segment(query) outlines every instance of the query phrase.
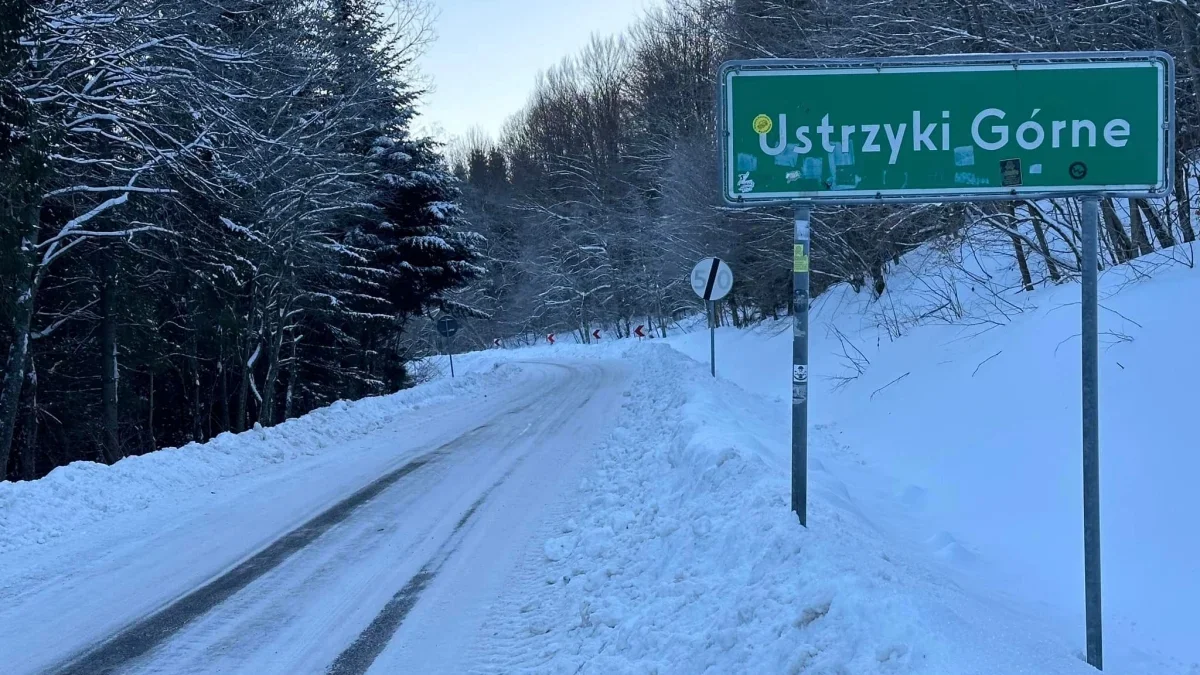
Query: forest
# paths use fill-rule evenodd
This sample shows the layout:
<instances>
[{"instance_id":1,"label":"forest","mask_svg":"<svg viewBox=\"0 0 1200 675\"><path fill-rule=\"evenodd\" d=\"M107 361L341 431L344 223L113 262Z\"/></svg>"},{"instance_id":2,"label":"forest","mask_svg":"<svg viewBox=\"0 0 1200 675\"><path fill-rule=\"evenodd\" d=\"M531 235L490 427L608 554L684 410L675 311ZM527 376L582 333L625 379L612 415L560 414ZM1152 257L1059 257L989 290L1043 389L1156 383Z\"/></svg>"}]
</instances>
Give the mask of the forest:
<instances>
[{"instance_id":1,"label":"forest","mask_svg":"<svg viewBox=\"0 0 1200 675\"><path fill-rule=\"evenodd\" d=\"M261 425L269 426L332 402L394 391L408 384L404 331L414 317L457 309L450 291L485 271L476 264L479 242L460 214L458 182L450 175L436 143L409 130L419 93L411 65L430 36L431 9L423 2L360 0L50 0L5 0L0 10L0 287L0 354L4 354L0 402L0 464L11 478L35 478L76 459L105 462Z\"/></svg>"},{"instance_id":2,"label":"forest","mask_svg":"<svg viewBox=\"0 0 1200 675\"><path fill-rule=\"evenodd\" d=\"M683 316L704 311L686 281L695 261L712 254L728 260L738 279L719 320L740 326L786 313L790 291L791 213L788 209L735 209L722 203L718 177L716 71L725 60L757 58L838 58L941 54L1137 50L1163 50L1175 57L1177 75L1176 174L1174 200L1103 200L1102 245L1105 265L1121 263L1195 238L1194 209L1200 54L1200 14L1185 0L675 0L660 5L624 35L599 38L543 75L523 111L495 139L476 133L453 144L448 155L464 184L463 208L474 229L484 236L487 274L468 289L469 304L492 318L478 326L481 346L494 334L517 344L542 339L547 331L573 332L585 343L597 327L609 338L627 336L640 323L664 334ZM1018 292L1075 278L1079 269L1079 205L1073 199L1000 203L822 208L813 213L813 294L843 281L878 296L886 292L888 270L905 253L924 243L981 235L998 241L1023 276ZM1122 96L1120 91L1096 91L1096 96Z\"/></svg>"},{"instance_id":3,"label":"forest","mask_svg":"<svg viewBox=\"0 0 1200 675\"><path fill-rule=\"evenodd\" d=\"M1160 49L1173 54L1177 70L1176 178L1173 199L1102 202L1102 264L1121 264L1195 238L1196 151L1200 94L1200 15L1186 0L674 0L654 6L624 35L601 36L539 77L525 108L494 139L475 133L443 145L412 130L423 89L417 60L433 33L435 8L420 0L1 0L0 7L0 351L0 461L9 479L32 479L74 460L106 462L283 421L338 400L390 393L413 383L412 363L438 349L429 320L448 312L463 319L457 350L543 342L546 332L621 338L643 323L661 337L700 308L685 275L697 258L716 254L730 262L739 279L719 318L739 327L786 313L790 288L790 210L729 208L720 200L715 124L717 67L727 59L744 58ZM813 215L813 294L840 282L882 297L890 267L918 245L987 233L999 237L1023 277L1015 293L1073 279L1079 271L1079 206L1070 200L984 204L942 204L823 208Z\"/></svg>"}]
</instances>

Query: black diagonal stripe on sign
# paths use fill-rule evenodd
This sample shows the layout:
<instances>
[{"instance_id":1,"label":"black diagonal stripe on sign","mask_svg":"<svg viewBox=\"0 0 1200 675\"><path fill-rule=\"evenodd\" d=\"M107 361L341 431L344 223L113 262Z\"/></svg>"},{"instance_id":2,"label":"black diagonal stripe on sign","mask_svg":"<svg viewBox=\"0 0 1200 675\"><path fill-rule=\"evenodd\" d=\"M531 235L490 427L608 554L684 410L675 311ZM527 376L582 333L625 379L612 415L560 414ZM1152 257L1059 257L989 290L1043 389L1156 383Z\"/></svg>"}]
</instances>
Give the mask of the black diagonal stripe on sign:
<instances>
[{"instance_id":1,"label":"black diagonal stripe on sign","mask_svg":"<svg viewBox=\"0 0 1200 675\"><path fill-rule=\"evenodd\" d=\"M721 262L719 258L714 258L706 286L705 285L704 300L706 301L710 300Z\"/></svg>"}]
</instances>

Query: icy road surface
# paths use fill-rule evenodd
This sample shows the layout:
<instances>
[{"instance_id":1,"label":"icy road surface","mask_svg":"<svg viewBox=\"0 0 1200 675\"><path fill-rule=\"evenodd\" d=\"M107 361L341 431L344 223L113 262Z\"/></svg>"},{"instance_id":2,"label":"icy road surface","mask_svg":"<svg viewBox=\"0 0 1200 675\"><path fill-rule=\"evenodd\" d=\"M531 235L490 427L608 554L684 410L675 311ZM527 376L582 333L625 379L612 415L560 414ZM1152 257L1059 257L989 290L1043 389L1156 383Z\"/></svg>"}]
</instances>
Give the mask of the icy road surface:
<instances>
[{"instance_id":1,"label":"icy road surface","mask_svg":"<svg viewBox=\"0 0 1200 675\"><path fill-rule=\"evenodd\" d=\"M520 376L492 390L411 411L348 446L237 494L223 495L172 522L128 523L124 538L98 536L70 551L69 569L40 580L32 569L0 594L0 644L6 645L5 672L111 673L365 673L387 647L388 672L460 672L481 640L478 632L511 578L529 576L520 569L543 542L536 536L549 508L569 495L593 447L619 409L627 368L615 362L520 363Z\"/></svg>"}]
</instances>

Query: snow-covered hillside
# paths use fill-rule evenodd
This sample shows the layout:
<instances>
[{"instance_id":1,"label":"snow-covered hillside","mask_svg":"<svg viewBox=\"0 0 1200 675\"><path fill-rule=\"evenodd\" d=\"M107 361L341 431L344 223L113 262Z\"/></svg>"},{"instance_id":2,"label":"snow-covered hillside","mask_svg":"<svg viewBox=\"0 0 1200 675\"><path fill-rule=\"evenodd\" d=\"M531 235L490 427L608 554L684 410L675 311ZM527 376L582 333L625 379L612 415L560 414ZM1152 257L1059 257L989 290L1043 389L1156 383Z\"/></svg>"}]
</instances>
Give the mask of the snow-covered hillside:
<instances>
[{"instance_id":1,"label":"snow-covered hillside","mask_svg":"<svg viewBox=\"0 0 1200 675\"><path fill-rule=\"evenodd\" d=\"M486 351L456 357L458 379L439 378L401 394L327 408L280 426L105 465L75 464L30 483L0 483L0 654L21 673L64 658L62 634L85 646L228 568L425 447L460 445L458 470L508 471L479 460L472 434L498 433L545 455L570 452L582 482L522 527L462 529L468 551L449 570L496 563L481 537L507 541L506 567L487 568L495 601L466 608L450 571L440 600L413 615L471 616L456 638L475 647L456 663L470 672L595 673L1085 674L1092 671L1083 661L1078 363L1078 287L1072 284L1014 293L1003 261L925 248L904 258L882 299L836 287L814 304L809 529L800 528L789 508L789 324L718 331L718 379L708 377L706 330L652 340ZM1191 418L1200 368L1187 354L1200 328L1194 300L1200 292L1200 272L1175 260L1112 269L1102 276L1102 490L1107 672L1134 675L1200 675L1197 619L1200 497L1188 487L1200 466ZM527 431L571 396L589 404L592 384L574 378L588 362L607 373L604 398L589 424L608 426L598 447L546 447ZM196 621L219 636L250 601L274 599L284 617L271 633L278 641L323 621L256 582ZM483 479L459 480L439 492L436 469L420 482L455 533L479 513L500 523L507 506L459 491ZM380 648L371 672L396 672L417 657L436 671L439 642L413 638L432 626L407 625L408 634ZM312 664L332 658L359 629L348 624L306 647ZM405 572L354 607L361 622L404 583ZM413 516L382 503L373 517L414 533ZM336 572L354 579L359 557L346 552ZM341 532L394 533L369 520ZM563 438L584 420L569 420L548 438ZM243 660L261 669L284 660Z\"/></svg>"},{"instance_id":2,"label":"snow-covered hillside","mask_svg":"<svg viewBox=\"0 0 1200 675\"><path fill-rule=\"evenodd\" d=\"M811 420L813 483L823 493L973 593L1038 614L1061 637L1083 644L1079 287L1071 283L1026 293L1011 291L1012 273L1000 262L964 254L960 270L945 266L946 256L927 248L907 256L889 279L889 289L879 301L842 286L821 297L813 307ZM1108 270L1101 277L1101 470L1104 603L1107 671L1200 673L1200 620L1193 609L1200 604L1200 497L1193 485L1200 468L1200 441L1195 420L1200 363L1194 352L1200 328L1200 272L1189 265L1192 251L1181 247L1165 255ZM765 399L772 413L785 420L789 404L791 331L782 321L748 331L718 330L718 375ZM767 434L773 467L787 470L787 432L779 421ZM670 340L671 345L701 361L709 359L706 330ZM1176 661L1166 666L1156 662L1157 654ZM957 316L944 306L955 299Z\"/></svg>"},{"instance_id":3,"label":"snow-covered hillside","mask_svg":"<svg viewBox=\"0 0 1200 675\"><path fill-rule=\"evenodd\" d=\"M1004 260L965 247L947 252L927 247L903 258L882 300L839 286L814 303L812 339L811 530L801 531L788 510L791 324L782 321L747 330L718 330L718 381L707 376L708 333L701 329L664 341L693 360L679 361L658 341L591 346L561 345L460 357L468 371L512 358L582 358L621 353L642 373L596 475L584 485L586 509L546 536L546 587L524 609L523 622L499 626L514 642L534 642L522 661L497 664L497 672L518 666L568 672L783 672L1082 673L1083 620L1078 284L1069 283L1020 293ZM1189 266L1190 249L1180 249L1102 274L1102 472L1106 672L1200 674L1199 622L1191 611L1200 601L1200 496L1188 487L1200 466L1192 417L1200 368L1187 352L1199 331L1200 271Z\"/></svg>"}]
</instances>

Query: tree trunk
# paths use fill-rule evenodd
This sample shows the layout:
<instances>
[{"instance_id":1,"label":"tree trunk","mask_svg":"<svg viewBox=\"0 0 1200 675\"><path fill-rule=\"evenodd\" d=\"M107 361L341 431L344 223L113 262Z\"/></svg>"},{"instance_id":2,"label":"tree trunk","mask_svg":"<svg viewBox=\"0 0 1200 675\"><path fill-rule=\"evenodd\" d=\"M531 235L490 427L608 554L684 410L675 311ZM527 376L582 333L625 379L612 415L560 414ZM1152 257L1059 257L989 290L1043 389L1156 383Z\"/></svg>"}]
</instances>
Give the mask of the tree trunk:
<instances>
[{"instance_id":1,"label":"tree trunk","mask_svg":"<svg viewBox=\"0 0 1200 675\"><path fill-rule=\"evenodd\" d=\"M873 288L876 298L881 297L886 289L886 281L882 262L878 260L874 260L871 264L870 268L870 272L873 282Z\"/></svg>"},{"instance_id":2,"label":"tree trunk","mask_svg":"<svg viewBox=\"0 0 1200 675\"><path fill-rule=\"evenodd\" d=\"M18 265L23 267L15 276L17 281L12 291L14 298L12 313L12 339L5 366L3 384L0 388L0 479L6 472L12 455L14 433L30 344L30 331L38 280L36 263L34 257L36 241L36 227L31 227L32 232L23 239L23 250L16 255Z\"/></svg>"},{"instance_id":3,"label":"tree trunk","mask_svg":"<svg viewBox=\"0 0 1200 675\"><path fill-rule=\"evenodd\" d=\"M1127 202L1128 208L1130 215L1130 229L1135 250L1138 256L1148 255L1154 252L1153 247L1150 242L1143 225L1141 212L1138 207L1135 199L1130 198Z\"/></svg>"},{"instance_id":4,"label":"tree trunk","mask_svg":"<svg viewBox=\"0 0 1200 675\"><path fill-rule=\"evenodd\" d=\"M1061 276L1059 272L1058 267L1049 248L1042 217L1040 211L1031 207L1027 206L1035 232L1036 238L1047 266L1047 272L1052 281L1056 283L1061 280Z\"/></svg>"},{"instance_id":5,"label":"tree trunk","mask_svg":"<svg viewBox=\"0 0 1200 675\"><path fill-rule=\"evenodd\" d=\"M241 374L238 393L237 404L234 417L233 432L239 433L245 430L250 380L252 368L250 348L252 343L246 336L243 348L240 352L239 366Z\"/></svg>"},{"instance_id":6,"label":"tree trunk","mask_svg":"<svg viewBox=\"0 0 1200 675\"><path fill-rule=\"evenodd\" d=\"M192 437L194 441L200 442L204 441L203 426L201 376L197 340L196 336L198 328L193 322L191 326L191 334L189 338L189 351L188 360L194 394L192 404Z\"/></svg>"},{"instance_id":7,"label":"tree trunk","mask_svg":"<svg viewBox=\"0 0 1200 675\"><path fill-rule=\"evenodd\" d=\"M224 354L225 341L223 331L219 335L219 356L217 365L220 389L221 409L222 416L221 421L222 426L220 431L225 432L232 430L230 410L231 402L228 386L228 370L226 366Z\"/></svg>"},{"instance_id":8,"label":"tree trunk","mask_svg":"<svg viewBox=\"0 0 1200 675\"><path fill-rule=\"evenodd\" d=\"M1136 251L1130 238L1115 211L1111 199L1101 199L1101 207L1104 222L1113 250L1117 264L1127 262L1136 256Z\"/></svg>"},{"instance_id":9,"label":"tree trunk","mask_svg":"<svg viewBox=\"0 0 1200 675\"><path fill-rule=\"evenodd\" d=\"M1176 245L1176 241L1169 228L1155 209L1151 206L1147 200L1142 199L1140 200L1135 200L1138 208L1140 208L1145 218L1159 243L1160 248L1169 248Z\"/></svg>"},{"instance_id":10,"label":"tree trunk","mask_svg":"<svg viewBox=\"0 0 1200 675\"><path fill-rule=\"evenodd\" d=\"M1017 237L1012 237L1012 241L1021 276L1022 284L1025 291L1033 291L1034 287L1030 271L1024 250L1022 241Z\"/></svg>"},{"instance_id":11,"label":"tree trunk","mask_svg":"<svg viewBox=\"0 0 1200 675\"><path fill-rule=\"evenodd\" d=\"M1026 202L1030 207L1037 212L1039 218L1043 224L1058 235L1060 240L1066 244L1071 251L1072 257L1074 261L1075 269L1082 269L1082 256L1081 251L1077 243L1078 234L1074 229L1069 226L1065 229L1053 221L1045 218L1045 213L1033 202ZM1060 209L1056 209L1060 215L1065 216Z\"/></svg>"},{"instance_id":12,"label":"tree trunk","mask_svg":"<svg viewBox=\"0 0 1200 675\"><path fill-rule=\"evenodd\" d=\"M157 443L154 430L154 414L155 410L154 393L154 373L152 369L149 374L148 393L149 412L148 417L149 451L157 450Z\"/></svg>"},{"instance_id":13,"label":"tree trunk","mask_svg":"<svg viewBox=\"0 0 1200 675\"><path fill-rule=\"evenodd\" d=\"M294 395L295 387L298 376L297 347L298 339L294 336L292 340L292 347L290 360L288 366L288 378L285 398L284 415L284 420L291 419L294 411Z\"/></svg>"},{"instance_id":14,"label":"tree trunk","mask_svg":"<svg viewBox=\"0 0 1200 675\"><path fill-rule=\"evenodd\" d=\"M23 438L21 444L21 475L24 480L33 480L37 477L36 466L36 454L38 439L38 422L37 381L36 364L31 353L28 362L27 388L25 397L28 402L26 418L23 423Z\"/></svg>"},{"instance_id":15,"label":"tree trunk","mask_svg":"<svg viewBox=\"0 0 1200 675\"><path fill-rule=\"evenodd\" d=\"M1019 237L1010 235L1021 275L1022 285L1026 291L1033 291L1034 287L1030 271L1022 242ZM1015 229L1016 223L1015 207L1010 201L1005 204L1006 210L1010 218L1010 224Z\"/></svg>"},{"instance_id":16,"label":"tree trunk","mask_svg":"<svg viewBox=\"0 0 1200 675\"><path fill-rule=\"evenodd\" d=\"M282 309L280 312L279 321L271 328L268 358L268 367L261 394L262 400L260 411L259 422L264 426L272 426L275 422L276 397L275 392L279 372L280 358L284 331Z\"/></svg>"},{"instance_id":17,"label":"tree trunk","mask_svg":"<svg viewBox=\"0 0 1200 675\"><path fill-rule=\"evenodd\" d=\"M119 437L118 390L119 378L118 365L117 318L117 282L116 261L113 252L106 252L102 268L100 347L101 351L102 441L103 456L110 465L121 458Z\"/></svg>"},{"instance_id":18,"label":"tree trunk","mask_svg":"<svg viewBox=\"0 0 1200 675\"><path fill-rule=\"evenodd\" d=\"M1192 218L1188 180L1188 172L1185 165L1186 158L1179 154L1175 167L1175 182L1174 187L1177 215L1184 242L1191 242L1195 240L1195 234L1192 224Z\"/></svg>"}]
</instances>

